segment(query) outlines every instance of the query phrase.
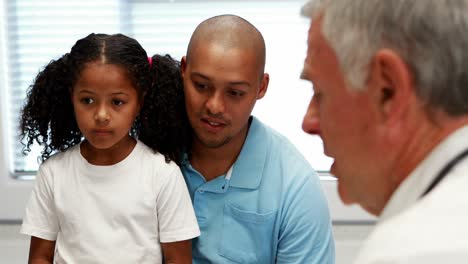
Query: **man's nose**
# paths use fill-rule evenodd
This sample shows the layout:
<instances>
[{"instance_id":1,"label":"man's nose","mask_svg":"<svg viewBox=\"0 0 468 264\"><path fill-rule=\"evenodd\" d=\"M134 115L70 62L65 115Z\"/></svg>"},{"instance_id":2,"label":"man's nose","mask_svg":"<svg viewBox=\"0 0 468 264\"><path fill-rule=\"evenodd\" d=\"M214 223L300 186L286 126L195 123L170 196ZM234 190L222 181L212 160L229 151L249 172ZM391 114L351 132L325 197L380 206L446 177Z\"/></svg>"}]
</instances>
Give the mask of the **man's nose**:
<instances>
[{"instance_id":1,"label":"man's nose","mask_svg":"<svg viewBox=\"0 0 468 264\"><path fill-rule=\"evenodd\" d=\"M219 92L215 92L217 93L213 93L208 99L206 103L206 105L208 112L214 115L218 114L222 114L225 110L225 104L223 94Z\"/></svg>"},{"instance_id":2,"label":"man's nose","mask_svg":"<svg viewBox=\"0 0 468 264\"><path fill-rule=\"evenodd\" d=\"M302 127L303 131L309 134L316 135L320 135L320 122L319 118L318 111L315 100L313 98L310 103L303 119Z\"/></svg>"}]
</instances>

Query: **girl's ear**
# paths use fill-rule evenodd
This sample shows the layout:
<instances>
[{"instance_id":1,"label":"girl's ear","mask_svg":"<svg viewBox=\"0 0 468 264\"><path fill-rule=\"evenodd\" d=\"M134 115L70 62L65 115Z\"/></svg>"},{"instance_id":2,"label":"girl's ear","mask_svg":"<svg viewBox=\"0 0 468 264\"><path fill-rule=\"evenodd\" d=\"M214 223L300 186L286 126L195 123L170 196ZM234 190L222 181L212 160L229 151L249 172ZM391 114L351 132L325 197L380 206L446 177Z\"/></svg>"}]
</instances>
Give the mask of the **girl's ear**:
<instances>
[{"instance_id":1,"label":"girl's ear","mask_svg":"<svg viewBox=\"0 0 468 264\"><path fill-rule=\"evenodd\" d=\"M141 95L141 96L138 101L138 111L137 111L139 114L144 104L145 100L145 96L147 95L147 91L144 91Z\"/></svg>"},{"instance_id":2,"label":"girl's ear","mask_svg":"<svg viewBox=\"0 0 468 264\"><path fill-rule=\"evenodd\" d=\"M147 93L145 92L144 92L140 101L139 106L139 111L137 112L140 112L145 102L145 97Z\"/></svg>"},{"instance_id":3,"label":"girl's ear","mask_svg":"<svg viewBox=\"0 0 468 264\"><path fill-rule=\"evenodd\" d=\"M68 89L69 93L69 97L72 104L73 104L73 87L71 87Z\"/></svg>"}]
</instances>

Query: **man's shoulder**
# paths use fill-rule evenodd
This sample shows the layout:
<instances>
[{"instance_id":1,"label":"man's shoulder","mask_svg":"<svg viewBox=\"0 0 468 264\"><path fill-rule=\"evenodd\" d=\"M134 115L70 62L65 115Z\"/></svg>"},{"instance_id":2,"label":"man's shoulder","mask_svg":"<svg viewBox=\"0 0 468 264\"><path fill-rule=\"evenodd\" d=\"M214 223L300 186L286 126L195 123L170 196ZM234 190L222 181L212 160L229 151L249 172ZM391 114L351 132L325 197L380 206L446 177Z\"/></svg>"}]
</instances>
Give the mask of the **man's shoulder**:
<instances>
[{"instance_id":1,"label":"man's shoulder","mask_svg":"<svg viewBox=\"0 0 468 264\"><path fill-rule=\"evenodd\" d=\"M259 127L263 130L260 139L265 141L259 145L264 145L267 150L266 151L265 163L263 172L269 175L269 180L281 182L284 184L296 184L305 180L312 180L317 183L317 176L315 171L303 155L287 137L268 125L261 122L257 119L257 127Z\"/></svg>"},{"instance_id":2,"label":"man's shoulder","mask_svg":"<svg viewBox=\"0 0 468 264\"><path fill-rule=\"evenodd\" d=\"M439 257L453 257L463 249L466 258L468 255L468 228L465 224L468 220L467 216L457 219L455 215L443 215L444 213L435 211L429 214L425 211L424 206L417 205L393 217L378 224L366 240L355 263L375 263L385 260L397 263L403 260L413 260L407 263L442 263L437 261L422 261L425 260L434 260ZM457 211L463 210L459 207ZM449 262L450 263L460 263L458 262Z\"/></svg>"},{"instance_id":3,"label":"man's shoulder","mask_svg":"<svg viewBox=\"0 0 468 264\"><path fill-rule=\"evenodd\" d=\"M257 118L253 118L253 122L256 122L256 129L260 132L257 132L261 134L261 138L265 140L264 143L271 147L274 152L275 149L288 151L294 152L288 154L300 154L295 145L284 135L280 132L274 128L265 123L264 123Z\"/></svg>"},{"instance_id":4,"label":"man's shoulder","mask_svg":"<svg viewBox=\"0 0 468 264\"><path fill-rule=\"evenodd\" d=\"M468 221L468 216L463 209L468 207L468 201L465 199L455 199L456 195L462 193L464 188L459 188L461 182L453 181L442 182L440 186L419 201L400 213L388 219L381 220L375 228L364 244L360 259L365 263L364 258L381 258L419 256L429 255L433 253L442 255L453 251L451 249L462 248L468 250L468 227L466 224ZM468 182L468 177L464 177L457 179L464 182L465 187Z\"/></svg>"}]
</instances>

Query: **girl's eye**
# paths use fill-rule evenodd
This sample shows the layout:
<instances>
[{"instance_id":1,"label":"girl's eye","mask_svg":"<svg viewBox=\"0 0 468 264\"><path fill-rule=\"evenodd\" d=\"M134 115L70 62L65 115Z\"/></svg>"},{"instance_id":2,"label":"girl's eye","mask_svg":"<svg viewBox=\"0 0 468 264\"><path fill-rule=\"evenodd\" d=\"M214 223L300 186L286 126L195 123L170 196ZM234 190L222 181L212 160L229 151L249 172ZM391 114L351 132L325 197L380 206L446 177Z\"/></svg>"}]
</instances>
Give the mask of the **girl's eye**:
<instances>
[{"instance_id":1,"label":"girl's eye","mask_svg":"<svg viewBox=\"0 0 468 264\"><path fill-rule=\"evenodd\" d=\"M112 99L112 104L118 106L122 105L123 104L125 103L121 100L115 99L113 101Z\"/></svg>"},{"instance_id":2,"label":"girl's eye","mask_svg":"<svg viewBox=\"0 0 468 264\"><path fill-rule=\"evenodd\" d=\"M79 100L81 101L81 102L85 104L90 104L94 103L94 100L92 98L86 97Z\"/></svg>"}]
</instances>

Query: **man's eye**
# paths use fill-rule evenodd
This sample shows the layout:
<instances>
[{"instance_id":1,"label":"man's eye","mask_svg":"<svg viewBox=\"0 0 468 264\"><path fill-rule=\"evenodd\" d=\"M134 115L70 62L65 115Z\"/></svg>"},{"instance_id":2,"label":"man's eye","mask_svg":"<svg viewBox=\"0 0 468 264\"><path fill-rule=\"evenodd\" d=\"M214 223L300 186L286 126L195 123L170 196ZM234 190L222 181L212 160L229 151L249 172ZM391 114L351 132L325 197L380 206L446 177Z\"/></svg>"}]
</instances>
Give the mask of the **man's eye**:
<instances>
[{"instance_id":1,"label":"man's eye","mask_svg":"<svg viewBox=\"0 0 468 264\"><path fill-rule=\"evenodd\" d=\"M229 93L229 95L236 97L240 97L244 95L245 93L246 92L235 90L231 90L227 93Z\"/></svg>"},{"instance_id":2,"label":"man's eye","mask_svg":"<svg viewBox=\"0 0 468 264\"><path fill-rule=\"evenodd\" d=\"M86 97L85 98L81 98L80 101L81 102L84 104L90 104L94 103L94 100L92 98Z\"/></svg>"},{"instance_id":3,"label":"man's eye","mask_svg":"<svg viewBox=\"0 0 468 264\"><path fill-rule=\"evenodd\" d=\"M319 92L314 92L313 97L314 100L319 101L320 101L320 100L322 96L323 95Z\"/></svg>"},{"instance_id":4,"label":"man's eye","mask_svg":"<svg viewBox=\"0 0 468 264\"><path fill-rule=\"evenodd\" d=\"M115 99L113 101L112 99L112 104L118 106L122 105L123 104L125 103L121 100Z\"/></svg>"}]
</instances>

